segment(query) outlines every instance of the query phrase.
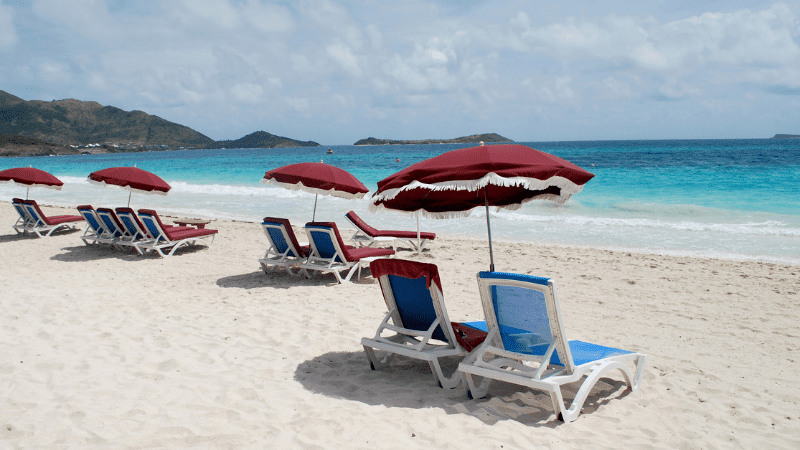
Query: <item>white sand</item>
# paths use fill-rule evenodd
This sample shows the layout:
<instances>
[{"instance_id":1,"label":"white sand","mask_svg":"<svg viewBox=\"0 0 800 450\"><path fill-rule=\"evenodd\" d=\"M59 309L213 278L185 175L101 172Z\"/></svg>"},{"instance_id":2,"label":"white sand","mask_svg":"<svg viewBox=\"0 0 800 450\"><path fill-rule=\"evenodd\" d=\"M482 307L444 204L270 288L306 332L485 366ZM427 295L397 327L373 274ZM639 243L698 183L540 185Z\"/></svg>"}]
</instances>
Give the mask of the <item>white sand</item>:
<instances>
[{"instance_id":1,"label":"white sand","mask_svg":"<svg viewBox=\"0 0 800 450\"><path fill-rule=\"evenodd\" d=\"M554 420L548 395L495 383L486 400L471 401L460 391L444 391L435 386L427 365L400 358L387 371L370 371L359 338L372 335L386 310L376 281L367 275L361 282L337 285L332 277L303 280L282 274L264 275L257 262L267 247L259 224L215 221L209 227L221 230L214 247L182 250L174 258L141 257L99 246L84 246L77 231L46 238L18 237L10 227L16 214L8 202L0 205L0 286L0 449L323 448L800 448L800 316L800 266L687 258L500 242L495 245L497 269L552 277L557 280L568 337L646 353L649 361L639 392L626 392L617 374L599 383L579 419L568 426ZM419 259L439 265L447 307L452 320L482 320L475 274L489 266L486 241L440 236ZM77 211L43 207L46 214L73 214ZM407 250L399 256L414 259Z\"/></svg>"}]
</instances>

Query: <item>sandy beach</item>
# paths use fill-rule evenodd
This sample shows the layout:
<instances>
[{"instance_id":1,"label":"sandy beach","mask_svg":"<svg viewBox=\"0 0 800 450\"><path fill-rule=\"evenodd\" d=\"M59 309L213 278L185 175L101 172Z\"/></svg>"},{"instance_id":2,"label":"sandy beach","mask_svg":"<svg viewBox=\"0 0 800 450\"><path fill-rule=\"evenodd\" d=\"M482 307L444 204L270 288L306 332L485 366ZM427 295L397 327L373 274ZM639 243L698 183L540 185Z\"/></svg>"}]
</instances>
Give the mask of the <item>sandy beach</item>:
<instances>
[{"instance_id":1,"label":"sandy beach","mask_svg":"<svg viewBox=\"0 0 800 450\"><path fill-rule=\"evenodd\" d=\"M662 448L666 449L793 448L800 446L800 306L800 266L654 255L509 242L495 242L496 270L548 276L557 281L568 337L645 353L649 357L640 390L630 394L617 374L598 383L578 420L567 425L555 420L547 394L495 383L486 399L469 401L462 390L446 391L435 386L427 364L400 358L386 371L371 371L359 340L372 335L386 312L380 289L368 271L360 281L338 285L331 276L306 280L279 273L263 274L258 262L268 243L257 223L214 221L207 227L221 230L213 247L182 248L174 257L140 256L101 246L84 246L77 231L57 233L48 239L17 235L11 227L17 216L9 202L0 202L0 287L3 309L0 325L0 449L64 449L437 448ZM475 274L489 266L487 241L440 235L422 255L400 250L397 257L438 264L449 318L456 321L483 320ZM77 214L76 210L42 206L46 215ZM304 231L295 228L300 241L306 242Z\"/></svg>"}]
</instances>

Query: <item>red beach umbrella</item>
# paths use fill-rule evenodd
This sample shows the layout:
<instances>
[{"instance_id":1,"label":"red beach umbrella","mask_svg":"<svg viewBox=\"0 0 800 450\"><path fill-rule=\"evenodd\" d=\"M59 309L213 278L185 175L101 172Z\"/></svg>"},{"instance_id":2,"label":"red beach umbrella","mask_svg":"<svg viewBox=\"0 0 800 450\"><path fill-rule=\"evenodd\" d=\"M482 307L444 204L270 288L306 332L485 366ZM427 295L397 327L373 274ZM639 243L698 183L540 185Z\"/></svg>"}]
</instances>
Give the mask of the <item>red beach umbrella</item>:
<instances>
[{"instance_id":1,"label":"red beach umbrella","mask_svg":"<svg viewBox=\"0 0 800 450\"><path fill-rule=\"evenodd\" d=\"M30 167L26 168L22 167L20 168L13 168L0 171L0 182L8 182L26 185L29 193L30 187L43 187L61 190L63 182L48 172L38 169ZM26 192L26 200L28 195Z\"/></svg>"},{"instance_id":2,"label":"red beach umbrella","mask_svg":"<svg viewBox=\"0 0 800 450\"><path fill-rule=\"evenodd\" d=\"M549 200L561 204L580 191L594 175L563 159L519 144L506 144L468 148L451 151L415 164L379 182L378 189L373 195L370 206L372 210L388 209L420 213L433 218L467 217L473 208L482 206L486 208L491 263L490 270L494 271L489 206L513 210L520 208L522 204L535 199Z\"/></svg>"},{"instance_id":3,"label":"red beach umbrella","mask_svg":"<svg viewBox=\"0 0 800 450\"><path fill-rule=\"evenodd\" d=\"M148 194L166 195L171 188L171 186L158 176L148 171L139 168L135 167L113 167L94 172L89 175L88 180L91 183L101 185L113 185L122 187L130 192L129 197L128 206L130 206L130 197L133 192Z\"/></svg>"},{"instance_id":4,"label":"red beach umbrella","mask_svg":"<svg viewBox=\"0 0 800 450\"><path fill-rule=\"evenodd\" d=\"M261 182L265 184L272 184L292 190L301 190L315 194L314 211L312 221L315 221L316 206L319 195L329 195L346 199L361 198L368 192L368 188L350 173L337 167L322 163L298 163L284 166L267 172Z\"/></svg>"}]
</instances>

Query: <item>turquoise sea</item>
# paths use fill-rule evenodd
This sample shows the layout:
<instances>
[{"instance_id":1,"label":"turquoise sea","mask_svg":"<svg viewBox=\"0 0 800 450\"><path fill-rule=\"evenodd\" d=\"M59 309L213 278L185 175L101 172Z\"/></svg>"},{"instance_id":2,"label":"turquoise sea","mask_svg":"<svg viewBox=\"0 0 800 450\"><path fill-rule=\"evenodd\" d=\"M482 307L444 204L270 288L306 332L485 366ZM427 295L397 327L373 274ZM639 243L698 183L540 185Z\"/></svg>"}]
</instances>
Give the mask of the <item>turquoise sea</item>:
<instances>
[{"instance_id":1,"label":"turquoise sea","mask_svg":"<svg viewBox=\"0 0 800 450\"><path fill-rule=\"evenodd\" d=\"M566 204L561 206L545 202L530 202L517 211L492 213L493 238L644 252L800 264L800 139L756 139L748 140L589 141L577 142L522 142L528 146L560 156L597 175ZM41 188L31 189L30 197L42 203L73 207L85 203L100 206L125 206L129 192L117 188L95 186L86 181L89 173L106 167L135 165L158 174L174 187L168 196L132 194L132 208L148 207L188 216L258 221L265 216L286 217L298 225L311 220L314 195L260 184L265 171L290 163L322 160L351 172L373 191L381 179L416 162L465 145L402 145L398 146L328 146L308 148L198 150L0 159L0 169L30 165L50 172L66 183L61 191ZM377 228L416 229L415 217L396 213L369 213L367 199L349 200L320 196L316 220L331 220L350 228L343 215L352 208ZM486 237L485 211L478 209L468 219L446 220L420 219L423 230L476 237ZM25 187L0 183L0 201L25 196Z\"/></svg>"}]
</instances>

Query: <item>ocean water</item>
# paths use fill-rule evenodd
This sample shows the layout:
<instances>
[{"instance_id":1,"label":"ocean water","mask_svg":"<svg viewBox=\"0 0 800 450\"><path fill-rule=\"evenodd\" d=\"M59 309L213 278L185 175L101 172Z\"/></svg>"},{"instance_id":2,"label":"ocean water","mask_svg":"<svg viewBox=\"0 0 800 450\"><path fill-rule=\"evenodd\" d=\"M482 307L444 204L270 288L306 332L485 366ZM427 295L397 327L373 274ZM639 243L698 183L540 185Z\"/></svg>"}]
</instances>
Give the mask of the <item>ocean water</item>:
<instances>
[{"instance_id":1,"label":"ocean water","mask_svg":"<svg viewBox=\"0 0 800 450\"><path fill-rule=\"evenodd\" d=\"M654 253L800 264L800 140L758 139L754 140L698 140L558 142L527 142L522 144L560 156L597 175L564 206L543 201L531 202L516 211L491 211L492 238ZM113 187L101 187L87 183L88 173L108 167L134 165L162 176L173 188L168 196L133 194L130 205L135 209L145 207L196 217L258 221L265 216L285 217L298 225L311 220L314 195L260 184L265 171L287 164L322 160L351 172L374 192L378 181L414 163L450 150L469 145L434 145L368 146L339 146L281 149L230 149L17 158L0 158L0 169L30 165L50 172L66 183L61 191L41 188L31 188L30 198L46 204L69 206L88 203L94 206L125 206L129 192ZM351 227L342 215L353 209L377 228L416 229L416 217L394 212L369 213L368 196L361 200L319 197L316 220L337 221L341 227ZM482 238L486 236L485 210L476 209L468 219L447 220L419 219L423 230ZM25 196L26 187L0 183L0 201Z\"/></svg>"}]
</instances>

